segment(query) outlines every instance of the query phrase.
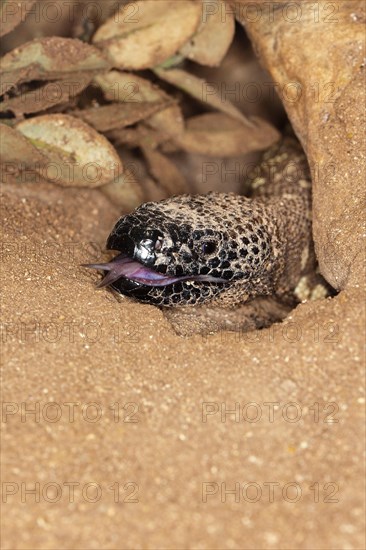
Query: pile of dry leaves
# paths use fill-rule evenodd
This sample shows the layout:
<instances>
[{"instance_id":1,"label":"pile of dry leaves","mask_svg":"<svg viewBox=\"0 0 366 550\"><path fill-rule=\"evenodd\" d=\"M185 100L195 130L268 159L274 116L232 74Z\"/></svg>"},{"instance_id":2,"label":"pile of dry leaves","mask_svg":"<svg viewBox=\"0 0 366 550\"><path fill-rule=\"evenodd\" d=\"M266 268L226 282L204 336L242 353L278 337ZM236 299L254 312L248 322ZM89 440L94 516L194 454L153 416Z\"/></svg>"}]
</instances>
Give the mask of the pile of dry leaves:
<instances>
[{"instance_id":1,"label":"pile of dry leaves","mask_svg":"<svg viewBox=\"0 0 366 550\"><path fill-rule=\"evenodd\" d=\"M180 151L213 157L234 157L266 148L279 138L278 131L268 122L257 116L246 116L219 88L189 69L189 65L219 67L235 36L235 14L224 1L160 0L141 0L130 2L120 2L116 12L116 2L94 2L93 13L88 3L77 3L78 9L73 12L60 12L59 33L72 36L44 36L27 40L29 34L23 32L26 40L3 55L1 62L1 155L5 177L11 174L21 181L37 176L61 186L98 187L123 209L128 210L152 196L158 198L188 191L187 181L169 155ZM2 35L14 36L14 30L25 17L28 25L34 20L56 19L55 3L45 13L46 3L27 1L16 8L14 2L5 2L2 8ZM33 22L33 34L38 37L43 31ZM54 32L55 26L49 25L46 32Z\"/></svg>"}]
</instances>

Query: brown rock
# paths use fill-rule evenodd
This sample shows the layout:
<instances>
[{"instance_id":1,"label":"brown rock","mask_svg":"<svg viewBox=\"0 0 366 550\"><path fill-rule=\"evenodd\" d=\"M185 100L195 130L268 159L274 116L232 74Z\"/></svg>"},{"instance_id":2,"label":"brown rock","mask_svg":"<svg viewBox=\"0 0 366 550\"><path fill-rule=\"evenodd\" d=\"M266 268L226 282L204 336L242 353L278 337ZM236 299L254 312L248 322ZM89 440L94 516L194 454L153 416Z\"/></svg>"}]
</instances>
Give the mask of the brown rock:
<instances>
[{"instance_id":1,"label":"brown rock","mask_svg":"<svg viewBox=\"0 0 366 550\"><path fill-rule=\"evenodd\" d=\"M235 3L238 17L244 25L260 58L271 74L295 130L307 154L313 175L314 227L314 238L321 272L331 285L338 289L364 281L362 234L364 216L365 180L365 88L364 84L365 56L364 26L365 20L365 4L361 1L317 2L291 3L287 2L265 3L258 2L257 7L253 8L253 2L240 1ZM254 8L258 16L254 17Z\"/></svg>"}]
</instances>

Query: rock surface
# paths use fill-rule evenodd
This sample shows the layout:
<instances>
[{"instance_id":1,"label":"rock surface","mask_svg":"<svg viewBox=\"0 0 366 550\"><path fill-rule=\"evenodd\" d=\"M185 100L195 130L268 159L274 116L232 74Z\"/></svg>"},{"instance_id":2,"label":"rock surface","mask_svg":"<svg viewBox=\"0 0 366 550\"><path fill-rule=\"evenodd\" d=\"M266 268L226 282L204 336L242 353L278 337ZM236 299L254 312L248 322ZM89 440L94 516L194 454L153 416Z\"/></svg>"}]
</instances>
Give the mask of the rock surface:
<instances>
[{"instance_id":1,"label":"rock surface","mask_svg":"<svg viewBox=\"0 0 366 550\"><path fill-rule=\"evenodd\" d=\"M249 35L260 58L274 79L274 86L281 98L296 132L307 154L313 177L313 225L314 239L321 272L332 286L339 289L362 282L364 278L364 247L363 243L364 221L366 149L365 131L365 50L364 27L366 18L364 2L343 0L338 2L296 3L281 2L258 4L256 13L259 17L253 17L253 2L239 0L235 5L237 14Z\"/></svg>"}]
</instances>

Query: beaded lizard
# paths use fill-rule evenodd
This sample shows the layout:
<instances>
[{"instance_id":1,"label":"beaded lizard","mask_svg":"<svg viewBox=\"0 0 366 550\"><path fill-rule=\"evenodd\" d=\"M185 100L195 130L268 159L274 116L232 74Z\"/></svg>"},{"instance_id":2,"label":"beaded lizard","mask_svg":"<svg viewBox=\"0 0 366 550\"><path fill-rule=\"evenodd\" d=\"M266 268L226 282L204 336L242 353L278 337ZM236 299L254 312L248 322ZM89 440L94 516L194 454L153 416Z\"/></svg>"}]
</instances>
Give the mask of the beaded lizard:
<instances>
[{"instance_id":1,"label":"beaded lizard","mask_svg":"<svg viewBox=\"0 0 366 550\"><path fill-rule=\"evenodd\" d=\"M184 334L214 330L218 327L248 329L264 327L276 320L282 319L296 303L296 288L303 276L315 269L311 230L311 183L306 157L298 142L291 137L286 137L265 153L256 173L251 179L252 194L250 198L232 193L210 193L206 195L181 195L157 202L148 202L118 220L107 241L107 249L119 251L119 255L108 263L86 266L108 272L98 287L110 286L116 291L143 302L160 306L167 312L177 332Z\"/></svg>"}]
</instances>

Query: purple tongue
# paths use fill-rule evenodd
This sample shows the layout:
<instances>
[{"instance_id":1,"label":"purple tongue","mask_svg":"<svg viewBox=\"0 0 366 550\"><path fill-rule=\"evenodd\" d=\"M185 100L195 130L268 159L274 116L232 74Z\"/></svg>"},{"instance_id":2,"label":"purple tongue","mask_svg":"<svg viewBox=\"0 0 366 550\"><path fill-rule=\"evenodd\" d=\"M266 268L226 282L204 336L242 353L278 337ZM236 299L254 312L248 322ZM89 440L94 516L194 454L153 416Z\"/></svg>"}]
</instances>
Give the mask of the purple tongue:
<instances>
[{"instance_id":1,"label":"purple tongue","mask_svg":"<svg viewBox=\"0 0 366 550\"><path fill-rule=\"evenodd\" d=\"M130 258L124 254L120 254L108 263L94 264L83 264L84 267L106 271L109 272L97 286L98 289L112 284L122 277L127 278L133 281L149 286L163 286L183 280L198 280L210 282L225 282L225 280L208 276L191 276L175 277L159 273Z\"/></svg>"},{"instance_id":2,"label":"purple tongue","mask_svg":"<svg viewBox=\"0 0 366 550\"><path fill-rule=\"evenodd\" d=\"M128 257L122 254L120 254L108 263L94 264L83 264L83 268L84 267L106 271L109 273L103 278L101 282L97 284L97 288L102 288L111 284L123 276L127 276L128 268L129 270L128 264L135 263Z\"/></svg>"},{"instance_id":3,"label":"purple tongue","mask_svg":"<svg viewBox=\"0 0 366 550\"><path fill-rule=\"evenodd\" d=\"M140 263L122 254L107 263L95 264L84 264L85 267L106 271L109 273L104 278L97 286L97 288L102 288L111 284L120 278L123 277L145 284L152 286L166 284L168 279L174 282L174 279L158 273L144 266Z\"/></svg>"}]
</instances>

